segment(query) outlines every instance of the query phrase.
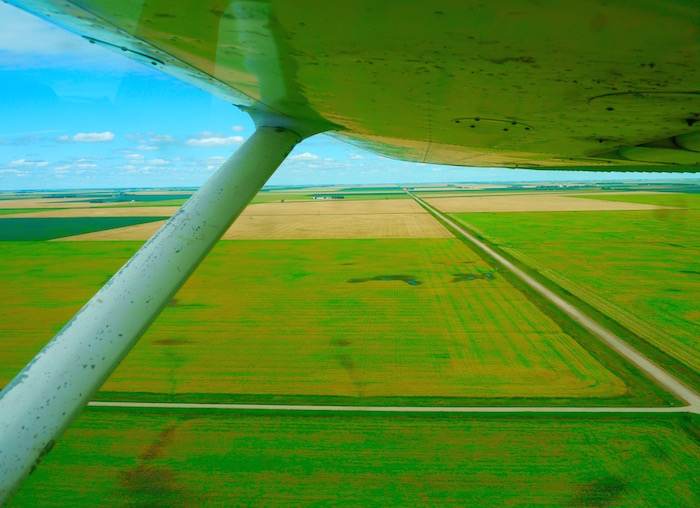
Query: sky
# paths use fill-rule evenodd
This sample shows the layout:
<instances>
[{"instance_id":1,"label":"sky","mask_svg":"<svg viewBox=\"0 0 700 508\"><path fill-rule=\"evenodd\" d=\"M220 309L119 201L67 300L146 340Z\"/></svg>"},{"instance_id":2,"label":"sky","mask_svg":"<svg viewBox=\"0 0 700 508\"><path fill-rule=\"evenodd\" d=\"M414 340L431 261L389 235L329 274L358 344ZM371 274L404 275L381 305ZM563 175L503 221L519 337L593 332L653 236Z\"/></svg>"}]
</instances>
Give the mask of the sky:
<instances>
[{"instance_id":1,"label":"sky","mask_svg":"<svg viewBox=\"0 0 700 508\"><path fill-rule=\"evenodd\" d=\"M235 107L200 90L59 28L0 1L0 190L195 187L200 185L255 131L251 119ZM588 181L689 178L693 175L598 173L471 168L412 163L388 159L349 145L325 135L317 135L299 144L271 179L268 185L307 185L465 182Z\"/></svg>"}]
</instances>

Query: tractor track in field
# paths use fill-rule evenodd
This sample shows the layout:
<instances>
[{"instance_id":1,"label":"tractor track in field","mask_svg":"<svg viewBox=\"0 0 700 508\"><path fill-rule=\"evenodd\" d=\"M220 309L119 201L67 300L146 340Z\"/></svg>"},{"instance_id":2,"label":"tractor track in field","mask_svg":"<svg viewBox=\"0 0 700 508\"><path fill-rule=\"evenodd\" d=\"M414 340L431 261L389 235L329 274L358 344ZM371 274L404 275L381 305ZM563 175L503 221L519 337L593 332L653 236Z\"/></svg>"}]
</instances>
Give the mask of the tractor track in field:
<instances>
[{"instance_id":1,"label":"tractor track in field","mask_svg":"<svg viewBox=\"0 0 700 508\"><path fill-rule=\"evenodd\" d=\"M427 210L447 224L468 241L493 258L531 288L549 301L571 318L589 331L645 373L648 377L678 398L687 402L687 412L700 413L700 394L641 353L593 319L546 287L485 244L434 207L430 205L407 190L404 190L408 195ZM613 409L611 408L595 408L599 409Z\"/></svg>"}]
</instances>

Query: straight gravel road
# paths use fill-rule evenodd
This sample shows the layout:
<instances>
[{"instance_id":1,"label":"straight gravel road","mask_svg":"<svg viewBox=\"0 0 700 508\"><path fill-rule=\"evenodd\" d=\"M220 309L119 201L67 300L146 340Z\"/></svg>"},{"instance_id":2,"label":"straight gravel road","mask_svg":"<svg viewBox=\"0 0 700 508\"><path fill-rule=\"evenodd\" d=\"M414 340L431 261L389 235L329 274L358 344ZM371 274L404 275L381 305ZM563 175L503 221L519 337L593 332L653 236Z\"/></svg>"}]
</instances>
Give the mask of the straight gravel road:
<instances>
[{"instance_id":1,"label":"straight gravel road","mask_svg":"<svg viewBox=\"0 0 700 508\"><path fill-rule=\"evenodd\" d=\"M639 368L653 380L678 398L688 403L689 411L700 414L700 394L648 358L577 308L547 288L450 219L438 210L410 192L406 191L412 198L450 226L467 240L495 259L507 269L533 289L620 354Z\"/></svg>"}]
</instances>

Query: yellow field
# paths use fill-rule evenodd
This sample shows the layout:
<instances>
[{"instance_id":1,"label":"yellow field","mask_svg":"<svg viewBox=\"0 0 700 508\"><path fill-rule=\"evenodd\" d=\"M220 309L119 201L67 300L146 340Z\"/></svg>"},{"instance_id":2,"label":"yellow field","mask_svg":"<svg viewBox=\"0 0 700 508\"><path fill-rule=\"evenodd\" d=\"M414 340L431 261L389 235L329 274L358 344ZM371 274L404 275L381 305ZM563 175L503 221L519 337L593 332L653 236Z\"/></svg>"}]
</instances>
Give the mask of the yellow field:
<instances>
[{"instance_id":1,"label":"yellow field","mask_svg":"<svg viewBox=\"0 0 700 508\"><path fill-rule=\"evenodd\" d=\"M107 392L144 392L168 395L205 394L230 397L331 397L582 398L591 401L621 396L627 392L626 382L612 372L467 247L456 239L394 240L221 241L102 388ZM113 271L137 245L124 242L48 242L31 244L5 243L0 276L6 287L5 315L0 316L0 347L7 355L0 382L7 382L109 276L104 260ZM69 290L77 285L86 285L82 291Z\"/></svg>"},{"instance_id":2,"label":"yellow field","mask_svg":"<svg viewBox=\"0 0 700 508\"><path fill-rule=\"evenodd\" d=\"M626 385L501 277L492 273L486 264L458 240L382 241L342 240L289 242L224 242L218 246L102 389L115 392L216 393L259 395L377 397L612 397L625 394ZM420 284L413 286L402 280L375 280L396 273L414 277Z\"/></svg>"},{"instance_id":3,"label":"yellow field","mask_svg":"<svg viewBox=\"0 0 700 508\"><path fill-rule=\"evenodd\" d=\"M588 200L559 194L550 194L535 193L531 194L508 194L483 196L432 198L426 201L445 213L472 212L535 212L558 211L597 211L620 210L649 210L667 208L654 205L620 202Z\"/></svg>"},{"instance_id":4,"label":"yellow field","mask_svg":"<svg viewBox=\"0 0 700 508\"><path fill-rule=\"evenodd\" d=\"M378 200L321 200L305 202L273 203L263 203L250 206L245 210L244 214L265 215L347 215L370 214L428 214L425 210L413 200L407 199Z\"/></svg>"},{"instance_id":5,"label":"yellow field","mask_svg":"<svg viewBox=\"0 0 700 508\"><path fill-rule=\"evenodd\" d=\"M319 201L280 203L265 203L249 206L225 234L223 239L321 239L344 238L448 238L452 236L448 231L412 200L404 199L396 200ZM164 222L154 222L138 225L63 238L61 240L97 241L108 240L148 240ZM134 215L140 216L163 215L163 209L173 214L175 210L168 207L142 207L138 208L90 209L84 211L74 210L41 212L29 215L34 218L37 214L52 213L59 217L62 212L69 214L109 214L113 211L125 216ZM143 209L149 213L142 214Z\"/></svg>"}]
</instances>

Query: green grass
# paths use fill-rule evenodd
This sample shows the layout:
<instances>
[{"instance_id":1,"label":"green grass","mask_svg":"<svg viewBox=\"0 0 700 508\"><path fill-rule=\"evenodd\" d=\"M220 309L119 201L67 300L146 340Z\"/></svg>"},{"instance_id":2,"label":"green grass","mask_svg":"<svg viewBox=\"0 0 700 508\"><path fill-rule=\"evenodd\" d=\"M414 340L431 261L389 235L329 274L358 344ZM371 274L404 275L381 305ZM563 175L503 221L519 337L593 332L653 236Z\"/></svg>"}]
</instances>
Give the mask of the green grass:
<instances>
[{"instance_id":1,"label":"green grass","mask_svg":"<svg viewBox=\"0 0 700 508\"><path fill-rule=\"evenodd\" d=\"M0 218L0 241L40 241L123 227L166 219L168 217L81 217L79 218Z\"/></svg>"},{"instance_id":2,"label":"green grass","mask_svg":"<svg viewBox=\"0 0 700 508\"><path fill-rule=\"evenodd\" d=\"M47 211L47 208L2 208L0 211L0 215L8 215L24 213L43 212ZM52 208L48 210L61 210L61 208Z\"/></svg>"},{"instance_id":3,"label":"green grass","mask_svg":"<svg viewBox=\"0 0 700 508\"><path fill-rule=\"evenodd\" d=\"M442 505L457 506L696 506L700 505L698 419L689 415L571 416L403 415L315 414L142 410L87 408L7 506L249 506L311 505L388 506Z\"/></svg>"},{"instance_id":4,"label":"green grass","mask_svg":"<svg viewBox=\"0 0 700 508\"><path fill-rule=\"evenodd\" d=\"M529 405L553 398L555 404L632 404L661 403L616 363L597 359L462 243L454 239L420 240L237 241L220 243L104 386L100 398L116 398L202 401L375 403L492 404ZM138 242L73 242L69 243L5 243L0 276L7 291L6 315L0 316L0 345L7 353L0 371L0 380L7 382L139 246ZM400 280L375 280L386 275L404 275L422 283L414 286Z\"/></svg>"},{"instance_id":5,"label":"green grass","mask_svg":"<svg viewBox=\"0 0 700 508\"><path fill-rule=\"evenodd\" d=\"M700 210L683 208L676 210L523 213L472 213L454 214L457 218L474 227L482 236L507 253L537 270L565 289L621 323L635 333L698 372L700 368L700 307L697 302L700 244ZM696 207L699 195L662 195L608 196L657 204L682 201Z\"/></svg>"},{"instance_id":6,"label":"green grass","mask_svg":"<svg viewBox=\"0 0 700 508\"><path fill-rule=\"evenodd\" d=\"M685 208L696 210L700 210L700 194L676 193L670 193L647 194L639 194L635 193L625 194L609 194L572 196L575 197L608 201L649 204L652 205ZM678 211L670 211L658 210L653 213L659 220L670 219L682 212Z\"/></svg>"}]
</instances>

